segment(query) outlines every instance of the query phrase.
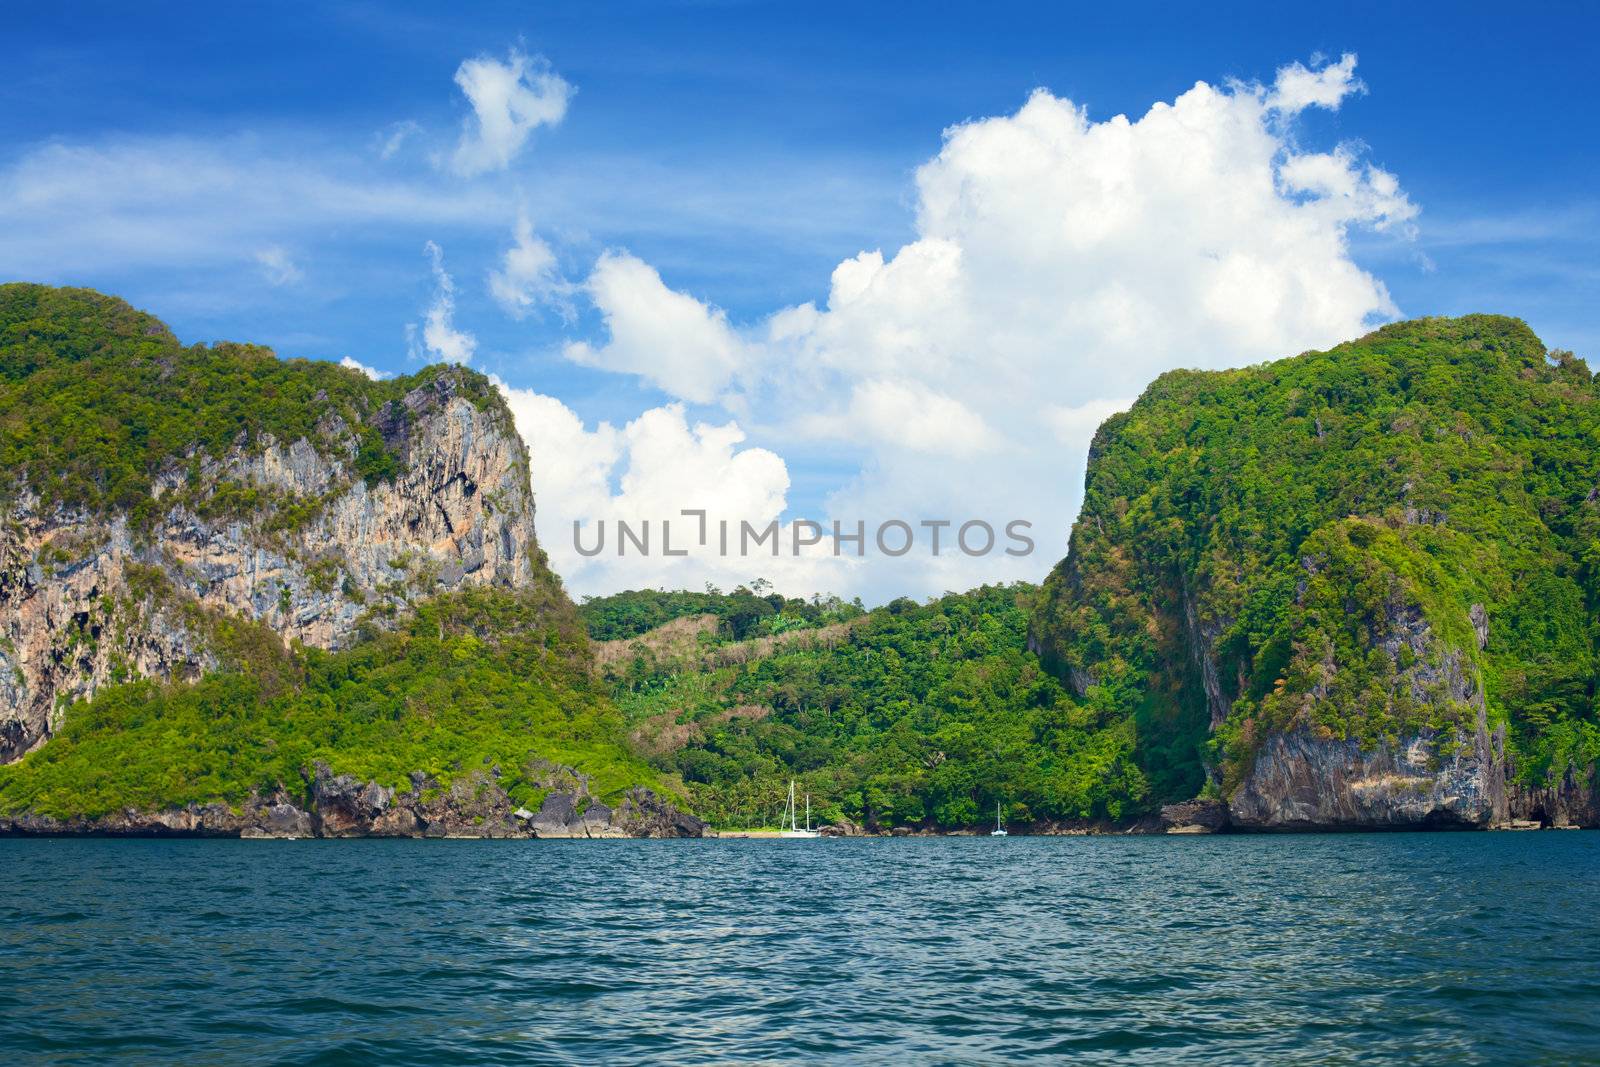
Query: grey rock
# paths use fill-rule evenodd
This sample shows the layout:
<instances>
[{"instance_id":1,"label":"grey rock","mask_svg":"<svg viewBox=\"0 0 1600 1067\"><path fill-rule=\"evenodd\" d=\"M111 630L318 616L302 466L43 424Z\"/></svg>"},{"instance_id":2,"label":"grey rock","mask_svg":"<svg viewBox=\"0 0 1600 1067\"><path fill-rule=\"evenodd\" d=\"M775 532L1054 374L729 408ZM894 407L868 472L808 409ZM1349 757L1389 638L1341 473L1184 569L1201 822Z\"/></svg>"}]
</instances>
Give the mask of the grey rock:
<instances>
[{"instance_id":1,"label":"grey rock","mask_svg":"<svg viewBox=\"0 0 1600 1067\"><path fill-rule=\"evenodd\" d=\"M1159 833L1217 833L1226 830L1229 825L1229 810L1226 804L1218 800L1197 799L1161 807L1159 817Z\"/></svg>"},{"instance_id":2,"label":"grey rock","mask_svg":"<svg viewBox=\"0 0 1600 1067\"><path fill-rule=\"evenodd\" d=\"M309 837L314 835L314 822L308 814L291 804L284 802L270 804L263 809L256 825L261 831L276 837Z\"/></svg>"},{"instance_id":3,"label":"grey rock","mask_svg":"<svg viewBox=\"0 0 1600 1067\"><path fill-rule=\"evenodd\" d=\"M569 835L571 826L578 822L577 801L577 794L561 792L552 792L546 796L532 822L533 831L541 836Z\"/></svg>"},{"instance_id":4,"label":"grey rock","mask_svg":"<svg viewBox=\"0 0 1600 1067\"><path fill-rule=\"evenodd\" d=\"M1304 728L1270 737L1262 747L1245 782L1229 801L1229 819L1234 828L1281 830L1403 828L1487 828L1506 817L1503 762L1494 751L1473 746L1442 756L1438 737L1417 736L1397 745L1381 742L1366 750L1354 740L1318 739Z\"/></svg>"},{"instance_id":5,"label":"grey rock","mask_svg":"<svg viewBox=\"0 0 1600 1067\"><path fill-rule=\"evenodd\" d=\"M1480 603L1473 603L1469 610L1469 618L1475 633L1477 646L1480 650L1486 648L1489 640L1489 619L1485 607Z\"/></svg>"}]
</instances>

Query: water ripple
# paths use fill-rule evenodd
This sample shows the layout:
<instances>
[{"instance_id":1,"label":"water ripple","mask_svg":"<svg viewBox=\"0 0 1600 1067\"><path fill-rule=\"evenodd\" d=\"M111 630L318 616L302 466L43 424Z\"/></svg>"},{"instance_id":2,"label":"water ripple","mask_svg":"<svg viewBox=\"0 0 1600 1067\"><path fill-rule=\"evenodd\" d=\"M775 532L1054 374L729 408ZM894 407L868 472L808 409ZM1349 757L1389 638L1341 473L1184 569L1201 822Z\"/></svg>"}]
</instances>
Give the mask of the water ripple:
<instances>
[{"instance_id":1,"label":"water ripple","mask_svg":"<svg viewBox=\"0 0 1600 1067\"><path fill-rule=\"evenodd\" d=\"M0 1060L41 1064L206 1062L217 1064L999 1062L1068 1058L1087 1063L1600 1062L1600 835L1570 833L1239 838L623 842L0 840Z\"/></svg>"}]
</instances>

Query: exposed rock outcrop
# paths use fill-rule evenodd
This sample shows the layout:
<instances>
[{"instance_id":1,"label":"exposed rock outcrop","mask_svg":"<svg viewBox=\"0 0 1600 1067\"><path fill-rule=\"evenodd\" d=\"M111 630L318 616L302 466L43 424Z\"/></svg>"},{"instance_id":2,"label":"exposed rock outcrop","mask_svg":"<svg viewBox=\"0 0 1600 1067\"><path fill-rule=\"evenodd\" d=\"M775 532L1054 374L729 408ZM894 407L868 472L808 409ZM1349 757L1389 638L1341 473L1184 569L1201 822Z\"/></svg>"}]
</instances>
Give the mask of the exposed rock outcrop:
<instances>
[{"instance_id":1,"label":"exposed rock outcrop","mask_svg":"<svg viewBox=\"0 0 1600 1067\"><path fill-rule=\"evenodd\" d=\"M471 395L464 370L448 369L368 416L398 463L396 472L369 485L356 469L363 438L338 415L325 417L314 442L262 440L219 457L190 455L159 475L153 493L166 509L150 529L121 514L102 516L42 507L26 489L15 495L0 525L0 763L15 759L51 736L67 703L127 677L193 678L218 665L218 653L200 630L205 613L225 613L261 622L284 639L329 649L347 644L364 614L396 607L410 598L476 584L522 588L546 574L535 538L525 450L506 411ZM248 509L220 507L223 493L249 494Z\"/></svg>"},{"instance_id":2,"label":"exposed rock outcrop","mask_svg":"<svg viewBox=\"0 0 1600 1067\"><path fill-rule=\"evenodd\" d=\"M1218 833L1230 828L1229 807L1220 801L1204 799L1197 799L1163 806L1154 825L1147 828L1152 832L1179 834L1203 834Z\"/></svg>"},{"instance_id":3,"label":"exposed rock outcrop","mask_svg":"<svg viewBox=\"0 0 1600 1067\"><path fill-rule=\"evenodd\" d=\"M1258 830L1458 828L1486 828L1505 819L1503 764L1492 751L1481 751L1475 745L1441 758L1437 739L1418 736L1399 746L1381 742L1366 750L1357 741L1338 739L1318 740L1304 729L1271 736L1258 752L1248 777L1228 801L1230 823L1235 829Z\"/></svg>"},{"instance_id":4,"label":"exposed rock outcrop","mask_svg":"<svg viewBox=\"0 0 1600 1067\"><path fill-rule=\"evenodd\" d=\"M1422 729L1399 741L1384 739L1365 745L1354 739L1328 736L1306 723L1314 720L1317 702L1328 700L1341 666L1329 659L1318 666L1322 676L1305 694L1298 726L1269 735L1258 749L1244 781L1229 795L1230 822L1237 829L1480 828L1503 823L1507 817L1503 733L1489 731L1483 696L1463 652L1437 637L1417 605L1391 597L1378 621L1372 652L1385 664L1385 698L1436 709L1443 716L1469 711L1473 717L1445 730ZM1307 557L1301 566L1312 573L1321 567L1316 557Z\"/></svg>"},{"instance_id":5,"label":"exposed rock outcrop","mask_svg":"<svg viewBox=\"0 0 1600 1067\"><path fill-rule=\"evenodd\" d=\"M1552 781L1541 787L1530 786L1514 780L1507 785L1507 812L1509 822L1523 825L1556 828L1584 827L1589 828L1600 827L1600 779L1569 767Z\"/></svg>"},{"instance_id":6,"label":"exposed rock outcrop","mask_svg":"<svg viewBox=\"0 0 1600 1067\"><path fill-rule=\"evenodd\" d=\"M306 774L304 796L295 798L283 792L253 797L237 807L216 803L155 812L125 810L94 818L57 819L30 813L0 815L0 835L95 834L113 836L222 836L256 838L441 837L496 838L568 838L703 837L706 825L644 787L631 789L614 808L589 795L582 774L560 767L568 783L580 783L575 791L548 792L537 814L516 806L498 784L493 769L459 777L446 788L423 774L414 774L405 792L347 775L335 775L321 762Z\"/></svg>"}]
</instances>

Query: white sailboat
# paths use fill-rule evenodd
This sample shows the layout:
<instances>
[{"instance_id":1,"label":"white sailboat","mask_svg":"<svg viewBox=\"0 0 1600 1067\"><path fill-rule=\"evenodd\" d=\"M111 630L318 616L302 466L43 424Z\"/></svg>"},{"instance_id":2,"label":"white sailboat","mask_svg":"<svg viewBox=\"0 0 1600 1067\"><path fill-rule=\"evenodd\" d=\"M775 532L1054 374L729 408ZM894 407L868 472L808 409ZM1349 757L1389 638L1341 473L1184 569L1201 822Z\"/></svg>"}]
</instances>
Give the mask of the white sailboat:
<instances>
[{"instance_id":1,"label":"white sailboat","mask_svg":"<svg viewBox=\"0 0 1600 1067\"><path fill-rule=\"evenodd\" d=\"M996 827L990 834L991 837L996 837L1009 836L1008 832L1003 826L1001 819L1001 803L997 800L996 821Z\"/></svg>"},{"instance_id":2,"label":"white sailboat","mask_svg":"<svg viewBox=\"0 0 1600 1067\"><path fill-rule=\"evenodd\" d=\"M821 836L820 831L811 829L811 819L809 794L805 794L806 816L805 826L803 830L798 824L794 780L791 778L785 814L788 826L780 830L780 836L784 838L816 838Z\"/></svg>"}]
</instances>

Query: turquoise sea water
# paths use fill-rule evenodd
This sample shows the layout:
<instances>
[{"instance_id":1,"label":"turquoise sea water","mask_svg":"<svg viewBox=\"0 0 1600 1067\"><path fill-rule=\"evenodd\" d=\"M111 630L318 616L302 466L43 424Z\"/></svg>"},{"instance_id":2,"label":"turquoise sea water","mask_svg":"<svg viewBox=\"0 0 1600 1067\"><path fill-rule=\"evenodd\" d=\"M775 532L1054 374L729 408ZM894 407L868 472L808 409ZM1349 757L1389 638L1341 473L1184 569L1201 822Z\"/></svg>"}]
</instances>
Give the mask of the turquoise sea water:
<instances>
[{"instance_id":1,"label":"turquoise sea water","mask_svg":"<svg viewBox=\"0 0 1600 1067\"><path fill-rule=\"evenodd\" d=\"M1014 1062L1038 1058L1093 1063L1600 1063L1600 832L1259 837L536 842L388 841L0 840L0 1063L257 1063Z\"/></svg>"}]
</instances>

